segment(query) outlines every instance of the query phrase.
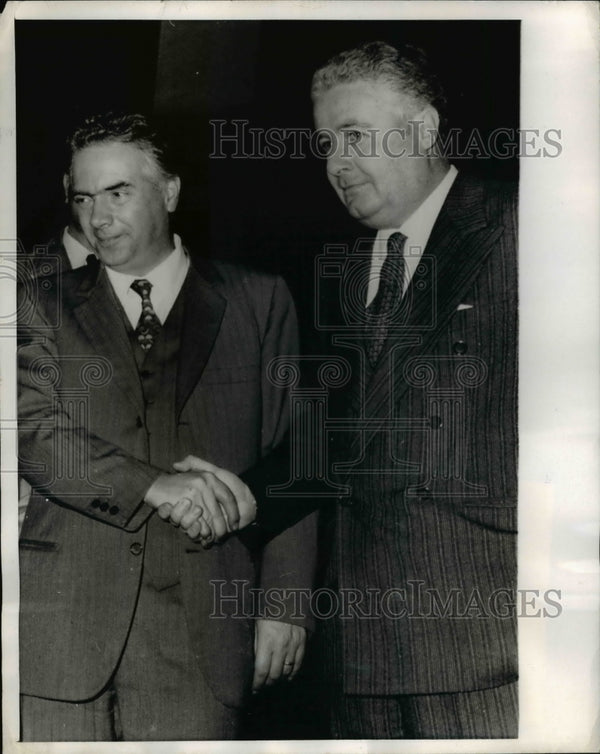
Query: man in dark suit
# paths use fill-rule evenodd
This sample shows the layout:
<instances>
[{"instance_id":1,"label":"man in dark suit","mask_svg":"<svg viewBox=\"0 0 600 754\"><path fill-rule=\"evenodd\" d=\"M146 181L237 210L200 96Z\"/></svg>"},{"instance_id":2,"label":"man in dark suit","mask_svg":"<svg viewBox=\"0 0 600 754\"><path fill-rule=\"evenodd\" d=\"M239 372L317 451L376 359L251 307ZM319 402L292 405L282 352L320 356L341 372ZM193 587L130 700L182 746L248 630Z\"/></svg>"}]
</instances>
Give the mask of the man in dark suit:
<instances>
[{"instance_id":1,"label":"man in dark suit","mask_svg":"<svg viewBox=\"0 0 600 754\"><path fill-rule=\"evenodd\" d=\"M49 278L38 288L25 285L20 293L19 395L21 472L33 489L20 537L21 610L20 641L21 720L23 740L148 740L234 738L247 692L296 672L302 660L307 622L292 615L284 601L277 615L255 618L246 590L256 584L268 589L311 585L314 550L314 520L309 518L272 540L257 557L234 534L216 547L208 543L253 520L252 495L231 475L237 506L230 488L209 472L173 472L173 464L191 452L239 473L270 451L287 431L287 393L267 379L266 366L275 355L296 353L295 311L282 280L229 265L192 264L178 237L169 232L169 215L176 207L180 184L161 141L143 116L90 118L73 136L71 166L64 180L74 214L101 263Z\"/></svg>"},{"instance_id":2,"label":"man in dark suit","mask_svg":"<svg viewBox=\"0 0 600 754\"><path fill-rule=\"evenodd\" d=\"M516 588L517 309L516 246L516 196L512 187L486 183L456 172L438 150L446 97L421 50L373 43L339 54L314 75L312 91L316 127L320 131L329 180L350 215L377 232L363 281L364 327L353 339L353 383L345 414L356 421L354 431L333 433L338 466L352 490L338 508L329 580L338 590L356 590L366 611L368 589L377 588L377 619L362 618L360 609L350 619L325 621L325 630L333 635L333 675L339 683L334 706L334 734L341 737L474 738L517 736L517 667L516 622L511 606Z\"/></svg>"},{"instance_id":3,"label":"man in dark suit","mask_svg":"<svg viewBox=\"0 0 600 754\"><path fill-rule=\"evenodd\" d=\"M342 738L487 738L517 736L516 544L517 346L516 194L513 188L460 174L441 154L439 136L445 116L445 96L422 51L408 46L398 49L377 41L338 55L314 74L312 91L315 121L330 183L350 215L376 233L365 251L360 243L346 255L324 253L320 285L324 291L334 278L338 289L319 302L319 331L351 370L351 383L330 391L326 423L330 481L346 487L335 505L331 551L325 584L337 597L321 627L328 658L326 676L332 684L332 735ZM273 464L265 463L244 476L259 501L258 521L273 531L310 507L304 500L266 498L262 490L276 479ZM307 444L294 452L315 452Z\"/></svg>"}]
</instances>

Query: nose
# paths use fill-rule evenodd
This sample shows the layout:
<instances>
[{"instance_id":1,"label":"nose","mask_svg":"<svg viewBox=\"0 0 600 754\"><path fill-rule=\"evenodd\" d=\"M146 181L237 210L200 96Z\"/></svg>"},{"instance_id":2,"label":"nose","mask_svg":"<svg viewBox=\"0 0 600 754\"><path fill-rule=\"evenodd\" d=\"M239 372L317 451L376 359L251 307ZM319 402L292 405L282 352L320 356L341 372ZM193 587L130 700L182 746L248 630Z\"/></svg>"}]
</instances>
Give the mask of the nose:
<instances>
[{"instance_id":1,"label":"nose","mask_svg":"<svg viewBox=\"0 0 600 754\"><path fill-rule=\"evenodd\" d=\"M96 196L93 201L92 211L90 217L90 223L93 228L99 228L108 225L112 222L112 214L105 198L101 196Z\"/></svg>"},{"instance_id":2,"label":"nose","mask_svg":"<svg viewBox=\"0 0 600 754\"><path fill-rule=\"evenodd\" d=\"M351 169L350 157L341 155L339 152L327 159L327 172L332 177L337 177L346 171Z\"/></svg>"},{"instance_id":3,"label":"nose","mask_svg":"<svg viewBox=\"0 0 600 754\"><path fill-rule=\"evenodd\" d=\"M327 158L327 172L332 177L337 177L343 172L351 168L352 160L352 156L351 151L344 147L340 138L335 146L336 147Z\"/></svg>"}]
</instances>

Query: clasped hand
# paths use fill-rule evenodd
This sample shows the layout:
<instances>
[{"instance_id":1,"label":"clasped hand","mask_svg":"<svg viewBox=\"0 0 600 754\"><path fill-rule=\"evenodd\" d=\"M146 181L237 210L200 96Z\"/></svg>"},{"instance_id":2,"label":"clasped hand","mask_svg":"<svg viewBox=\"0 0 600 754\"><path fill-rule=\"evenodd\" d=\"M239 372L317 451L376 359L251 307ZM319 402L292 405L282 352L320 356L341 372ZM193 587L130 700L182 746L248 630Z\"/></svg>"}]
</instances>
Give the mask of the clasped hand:
<instances>
[{"instance_id":1,"label":"clasped hand","mask_svg":"<svg viewBox=\"0 0 600 754\"><path fill-rule=\"evenodd\" d=\"M229 533L245 527L256 519L256 502L248 487L233 473L191 455L174 464L177 474L163 474L157 478L146 494L145 502L154 507L161 518L179 527L193 540L199 540L204 547L220 540Z\"/></svg>"},{"instance_id":2,"label":"clasped hand","mask_svg":"<svg viewBox=\"0 0 600 754\"><path fill-rule=\"evenodd\" d=\"M193 540L199 540L205 548L218 541L228 533L243 528L256 519L256 502L248 487L234 474L193 456L188 456L181 461L174 464L177 474L165 474L158 477L146 494L145 501L156 509L160 517L178 526ZM264 686L269 686L281 678L293 679L302 664L306 641L306 628L281 621L257 619L255 634L255 662L253 689L255 693Z\"/></svg>"}]
</instances>

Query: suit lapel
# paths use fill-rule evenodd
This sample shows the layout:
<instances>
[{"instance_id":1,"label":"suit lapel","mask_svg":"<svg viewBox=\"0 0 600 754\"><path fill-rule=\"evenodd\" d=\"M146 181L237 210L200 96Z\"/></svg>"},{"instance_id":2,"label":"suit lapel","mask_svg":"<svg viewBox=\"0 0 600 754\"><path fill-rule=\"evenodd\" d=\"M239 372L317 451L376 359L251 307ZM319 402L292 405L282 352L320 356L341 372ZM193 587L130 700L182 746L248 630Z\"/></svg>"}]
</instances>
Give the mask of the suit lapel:
<instances>
[{"instance_id":1,"label":"suit lapel","mask_svg":"<svg viewBox=\"0 0 600 754\"><path fill-rule=\"evenodd\" d=\"M183 325L179 355L176 391L176 414L179 415L188 397L200 378L210 354L221 325L227 302L194 267L190 267L180 295L184 295L184 304Z\"/></svg>"},{"instance_id":2,"label":"suit lapel","mask_svg":"<svg viewBox=\"0 0 600 754\"><path fill-rule=\"evenodd\" d=\"M81 328L96 351L109 360L112 366L115 381L139 411L143 411L143 397L136 363L121 307L113 291L104 269L95 266L85 270L82 280L74 291L65 290L65 295ZM176 409L178 415L193 388L200 378L218 333L226 305L225 299L214 289L209 281L219 279L213 267L206 265L206 276L201 276L197 269L191 266L180 293L184 298L184 309L176 388Z\"/></svg>"},{"instance_id":3,"label":"suit lapel","mask_svg":"<svg viewBox=\"0 0 600 754\"><path fill-rule=\"evenodd\" d=\"M367 387L365 399L365 416L379 416L391 410L390 391L394 402L398 401L409 387L403 375L403 368L410 358L427 353L449 321L468 292L499 237L503 234L503 226L488 224L484 212L483 186L475 179L459 174L438 216L425 251L434 264L430 284L434 285L434 294L430 297L417 292L414 276L407 294L412 296L412 306L404 327L398 328L389 338ZM371 430L363 434L365 445L372 440L378 430ZM392 348L396 350L393 359L394 367L391 375L389 355ZM421 326L429 318L433 325L427 330ZM361 437L355 436L351 448L356 446ZM407 339L415 344L406 345ZM432 301L435 308L430 312Z\"/></svg>"},{"instance_id":4,"label":"suit lapel","mask_svg":"<svg viewBox=\"0 0 600 754\"><path fill-rule=\"evenodd\" d=\"M115 381L137 409L143 412L143 400L137 366L124 320L124 315L104 269L97 266L88 270L80 286L74 295L73 308L74 315L88 339L98 353L108 359L112 366Z\"/></svg>"}]
</instances>

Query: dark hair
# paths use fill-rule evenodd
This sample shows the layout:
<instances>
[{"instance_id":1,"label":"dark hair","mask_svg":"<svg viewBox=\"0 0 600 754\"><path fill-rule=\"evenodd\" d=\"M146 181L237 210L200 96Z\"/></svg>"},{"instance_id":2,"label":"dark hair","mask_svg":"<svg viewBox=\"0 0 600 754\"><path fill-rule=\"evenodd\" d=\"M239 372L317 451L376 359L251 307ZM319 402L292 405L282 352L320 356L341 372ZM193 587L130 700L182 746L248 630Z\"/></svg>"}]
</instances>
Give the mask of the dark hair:
<instances>
[{"instance_id":1,"label":"dark hair","mask_svg":"<svg viewBox=\"0 0 600 754\"><path fill-rule=\"evenodd\" d=\"M87 117L68 139L68 146L70 150L70 164L75 153L91 145L112 142L117 142L134 145L144 152L152 160L163 179L171 178L178 173L168 145L164 137L158 130L143 114L123 114L110 112L105 114L100 114Z\"/></svg>"},{"instance_id":2,"label":"dark hair","mask_svg":"<svg viewBox=\"0 0 600 754\"><path fill-rule=\"evenodd\" d=\"M440 118L440 126L446 122L447 101L443 87L437 75L432 68L426 54L421 48L407 44L396 47L381 41L374 41L340 53L331 58L327 63L316 71L312 80L311 94L314 100L324 92L341 83L348 83L360 80L384 80L399 93L407 95L413 99L416 105L430 104L436 109Z\"/></svg>"}]
</instances>

